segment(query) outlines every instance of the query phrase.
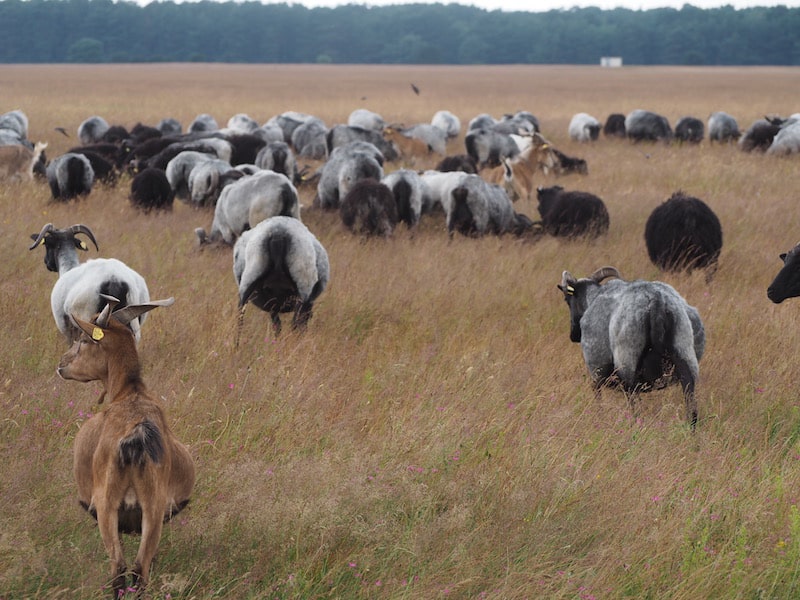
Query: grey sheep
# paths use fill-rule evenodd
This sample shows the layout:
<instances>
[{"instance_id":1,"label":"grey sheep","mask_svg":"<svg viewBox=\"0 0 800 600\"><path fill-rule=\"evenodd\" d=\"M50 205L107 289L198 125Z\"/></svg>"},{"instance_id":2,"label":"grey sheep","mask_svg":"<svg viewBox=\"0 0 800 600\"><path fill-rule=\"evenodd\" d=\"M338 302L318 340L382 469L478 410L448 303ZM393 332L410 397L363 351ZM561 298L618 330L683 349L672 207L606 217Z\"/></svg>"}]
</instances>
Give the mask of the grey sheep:
<instances>
[{"instance_id":1,"label":"grey sheep","mask_svg":"<svg viewBox=\"0 0 800 600\"><path fill-rule=\"evenodd\" d=\"M568 127L568 135L572 140L580 142L588 142L597 140L601 129L601 124L596 118L586 113L576 113L572 118Z\"/></svg>"},{"instance_id":2,"label":"grey sheep","mask_svg":"<svg viewBox=\"0 0 800 600\"><path fill-rule=\"evenodd\" d=\"M439 110L432 116L431 124L444 132L448 140L459 136L461 131L461 122L459 118L451 112L446 110Z\"/></svg>"},{"instance_id":3,"label":"grey sheep","mask_svg":"<svg viewBox=\"0 0 800 600\"><path fill-rule=\"evenodd\" d=\"M99 116L92 116L83 121L79 126L77 131L79 140L83 145L87 145L97 143L103 140L105 134L109 131L110 127L109 123L103 118Z\"/></svg>"},{"instance_id":4,"label":"grey sheep","mask_svg":"<svg viewBox=\"0 0 800 600\"><path fill-rule=\"evenodd\" d=\"M698 416L695 388L699 373L699 362L705 350L705 330L698 311L684 300L675 289L663 282L613 280L601 285L607 277L621 277L614 267L603 267L588 277L579 280L564 270L559 286L570 311L570 341L579 343L597 396L603 387L620 386L625 393L632 411L636 409L635 403L639 393L661 388L678 381L683 390L687 422L694 429Z\"/></svg>"},{"instance_id":5,"label":"grey sheep","mask_svg":"<svg viewBox=\"0 0 800 600\"><path fill-rule=\"evenodd\" d=\"M500 235L507 233L519 235L532 228L533 223L527 216L516 213L506 192L498 185L488 183L479 176L465 174L458 184L451 192L452 200L446 215L447 232L452 236L455 231L467 236L481 236L488 233Z\"/></svg>"},{"instance_id":6,"label":"grey sheep","mask_svg":"<svg viewBox=\"0 0 800 600\"><path fill-rule=\"evenodd\" d=\"M729 114L718 110L710 115L708 121L709 142L734 142L738 140L741 135L736 119Z\"/></svg>"},{"instance_id":7,"label":"grey sheep","mask_svg":"<svg viewBox=\"0 0 800 600\"><path fill-rule=\"evenodd\" d=\"M265 220L241 235L234 247L233 270L238 289L241 327L245 307L248 302L270 314L275 334L279 334L281 330L280 312L294 312L293 328L304 328L312 315L313 304L326 287L330 276L330 267L327 252L317 239L300 220L291 217L276 216Z\"/></svg>"},{"instance_id":8,"label":"grey sheep","mask_svg":"<svg viewBox=\"0 0 800 600\"><path fill-rule=\"evenodd\" d=\"M317 189L317 195L315 199L315 205L327 209L337 209L341 200L358 180L369 178L381 180L383 176L383 155L373 144L361 141L356 141L334 149L326 163L322 167Z\"/></svg>"},{"instance_id":9,"label":"grey sheep","mask_svg":"<svg viewBox=\"0 0 800 600\"><path fill-rule=\"evenodd\" d=\"M400 169L384 176L382 181L392 192L397 209L398 220L405 223L408 228L413 228L418 224L422 210L424 187L421 177L417 172L409 169Z\"/></svg>"},{"instance_id":10,"label":"grey sheep","mask_svg":"<svg viewBox=\"0 0 800 600\"><path fill-rule=\"evenodd\" d=\"M87 195L91 192L95 179L94 171L89 160L85 155L77 153L66 153L50 161L46 169L46 175L53 199L67 201L82 195Z\"/></svg>"},{"instance_id":11,"label":"grey sheep","mask_svg":"<svg viewBox=\"0 0 800 600\"><path fill-rule=\"evenodd\" d=\"M673 136L673 131L666 117L650 111L638 109L628 114L625 119L625 127L627 138L635 142L644 141L661 141L668 142L672 140Z\"/></svg>"},{"instance_id":12,"label":"grey sheep","mask_svg":"<svg viewBox=\"0 0 800 600\"><path fill-rule=\"evenodd\" d=\"M298 181L298 173L295 155L290 146L286 142L280 141L268 143L265 147L261 149L256 157L255 165L262 169L267 169L286 175L295 185Z\"/></svg>"},{"instance_id":13,"label":"grey sheep","mask_svg":"<svg viewBox=\"0 0 800 600\"><path fill-rule=\"evenodd\" d=\"M784 124L776 135L771 145L767 150L767 154L774 155L787 155L800 153L800 119L790 119Z\"/></svg>"},{"instance_id":14,"label":"grey sheep","mask_svg":"<svg viewBox=\"0 0 800 600\"><path fill-rule=\"evenodd\" d=\"M207 113L203 113L196 116L190 124L187 130L190 133L207 133L219 130L218 124L214 117Z\"/></svg>"},{"instance_id":15,"label":"grey sheep","mask_svg":"<svg viewBox=\"0 0 800 600\"><path fill-rule=\"evenodd\" d=\"M381 115L370 110L361 108L353 110L350 114L347 121L347 125L351 127L355 127L372 130L380 132L386 126L386 122Z\"/></svg>"}]
</instances>

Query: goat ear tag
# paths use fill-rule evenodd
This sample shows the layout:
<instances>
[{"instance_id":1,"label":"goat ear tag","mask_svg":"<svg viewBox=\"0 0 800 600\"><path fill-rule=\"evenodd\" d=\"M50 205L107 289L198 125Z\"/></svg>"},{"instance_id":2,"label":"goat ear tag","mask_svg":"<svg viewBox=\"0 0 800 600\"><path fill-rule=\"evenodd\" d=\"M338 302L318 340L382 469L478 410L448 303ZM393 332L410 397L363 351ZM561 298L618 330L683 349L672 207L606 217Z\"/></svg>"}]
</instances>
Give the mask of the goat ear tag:
<instances>
[{"instance_id":1,"label":"goat ear tag","mask_svg":"<svg viewBox=\"0 0 800 600\"><path fill-rule=\"evenodd\" d=\"M566 288L566 292L570 295L574 295L575 290L573 286L567 285Z\"/></svg>"},{"instance_id":2,"label":"goat ear tag","mask_svg":"<svg viewBox=\"0 0 800 600\"><path fill-rule=\"evenodd\" d=\"M101 328L99 327L94 327L91 336L93 340L97 341L101 340L104 336L104 334Z\"/></svg>"},{"instance_id":3,"label":"goat ear tag","mask_svg":"<svg viewBox=\"0 0 800 600\"><path fill-rule=\"evenodd\" d=\"M88 247L86 243L82 241L81 240L80 245L81 249L85 251L88 251Z\"/></svg>"}]
</instances>

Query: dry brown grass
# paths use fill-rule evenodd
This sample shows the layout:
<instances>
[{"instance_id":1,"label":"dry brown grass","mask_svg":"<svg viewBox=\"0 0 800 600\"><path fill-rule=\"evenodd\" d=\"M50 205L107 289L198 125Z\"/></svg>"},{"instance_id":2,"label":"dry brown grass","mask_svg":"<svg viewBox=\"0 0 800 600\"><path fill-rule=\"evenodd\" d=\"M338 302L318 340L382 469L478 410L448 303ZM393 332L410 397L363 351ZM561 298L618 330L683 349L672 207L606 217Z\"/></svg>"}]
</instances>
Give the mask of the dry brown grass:
<instances>
[{"instance_id":1,"label":"dry brown grass","mask_svg":"<svg viewBox=\"0 0 800 600\"><path fill-rule=\"evenodd\" d=\"M565 152L588 159L590 175L565 177L557 183L602 196L612 217L609 235L594 242L521 242L509 237L448 240L441 219L427 218L413 237L401 228L393 239L364 241L347 234L334 214L305 209L303 218L329 251L333 275L306 332L273 338L266 314L248 310L241 347L235 351L236 295L229 250L197 250L192 228L209 224L212 216L178 204L170 215L140 216L127 205L127 180L69 205L52 205L44 183L0 187L3 308L0 450L0 598L95 598L104 596L105 557L96 528L77 506L71 471L72 438L100 392L96 386L60 381L53 372L64 346L50 315L48 296L56 278L26 246L43 224L87 223L97 234L102 256L119 257L146 277L153 297L176 296L176 305L153 312L144 328L141 351L150 388L164 398L179 437L191 445L199 480L190 509L165 530L154 570L152 592L156 598L785 598L798 596L800 549L800 406L797 399L798 304L771 305L764 291L780 265L776 256L800 239L798 160L741 154L735 147L637 145L603 139L588 147L569 142L565 131L572 113L586 110L602 120L610 113L647 107L671 119L725 109L745 127L764 114L795 112L800 70L772 68L747 69L540 67L344 67L200 65L120 66L1 66L2 111L21 107L31 119L31 140L48 140L51 158L71 146L78 123L94 113L126 126L172 116L185 123L205 111L221 122L242 111L262 122L285 109L312 113L332 124L344 121L353 108L368 107L394 122L427 122L436 110L449 109L466 122L475 114L529 110L540 118L544 132ZM628 414L624 398L611 392L595 403L578 346L568 342L568 312L555 287L564 268L582 276L602 264L615 264L627 278L662 278L699 308L709 335L699 386L700 424L693 435L684 424L679 390L672 389L646 396L639 419ZM725 237L720 269L710 286L701 275L662 275L647 260L642 234L649 211L679 188L706 201L720 216ZM517 209L535 217L533 202ZM67 127L70 141L52 130Z\"/></svg>"}]
</instances>

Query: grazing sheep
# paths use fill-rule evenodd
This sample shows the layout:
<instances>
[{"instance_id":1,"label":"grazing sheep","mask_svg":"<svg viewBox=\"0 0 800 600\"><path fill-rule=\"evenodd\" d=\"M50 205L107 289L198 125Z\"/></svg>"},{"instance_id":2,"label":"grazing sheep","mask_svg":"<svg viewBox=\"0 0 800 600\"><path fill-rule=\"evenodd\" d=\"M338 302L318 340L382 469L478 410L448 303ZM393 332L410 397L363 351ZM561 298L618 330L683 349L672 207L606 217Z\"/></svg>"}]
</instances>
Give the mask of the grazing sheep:
<instances>
[{"instance_id":1,"label":"grazing sheep","mask_svg":"<svg viewBox=\"0 0 800 600\"><path fill-rule=\"evenodd\" d=\"M199 163L190 172L188 178L189 199L192 206L197 207L213 207L216 203L223 188L230 183L239 179L245 174L235 169L225 161L217 159L210 159Z\"/></svg>"},{"instance_id":2,"label":"grazing sheep","mask_svg":"<svg viewBox=\"0 0 800 600\"><path fill-rule=\"evenodd\" d=\"M365 109L355 109L350 114L347 121L347 126L377 131L381 132L387 124L381 115L372 111Z\"/></svg>"},{"instance_id":3,"label":"grazing sheep","mask_svg":"<svg viewBox=\"0 0 800 600\"><path fill-rule=\"evenodd\" d=\"M675 137L678 141L696 144L700 143L704 139L705 133L705 128L702 121L694 117L687 116L680 118L675 127Z\"/></svg>"},{"instance_id":4,"label":"grazing sheep","mask_svg":"<svg viewBox=\"0 0 800 600\"><path fill-rule=\"evenodd\" d=\"M508 114L504 115L501 120L492 125L491 129L500 133L523 135L529 135L535 133L540 132L539 120L532 113L525 111L519 111L512 115Z\"/></svg>"},{"instance_id":5,"label":"grazing sheep","mask_svg":"<svg viewBox=\"0 0 800 600\"><path fill-rule=\"evenodd\" d=\"M465 138L466 153L482 168L487 166L492 167L500 166L502 158L513 158L520 153L519 147L510 134L488 129L470 129Z\"/></svg>"},{"instance_id":6,"label":"grazing sheep","mask_svg":"<svg viewBox=\"0 0 800 600\"><path fill-rule=\"evenodd\" d=\"M137 174L131 181L129 200L132 206L146 214L152 211L172 211L174 198L174 192L164 171L159 169L147 168Z\"/></svg>"},{"instance_id":7,"label":"grazing sheep","mask_svg":"<svg viewBox=\"0 0 800 600\"><path fill-rule=\"evenodd\" d=\"M141 377L141 367L134 338L126 325L131 319L142 318L148 310L173 303L171 299L116 309L116 298L104 296L109 303L92 322L75 316L75 325L83 334L61 358L56 372L64 379L83 382L101 381L110 405L82 425L75 438L73 464L80 505L96 519L102 540L110 559L112 595L116 600L128 592L128 571L120 538L122 533L140 533L141 537L131 577L132 586L139 597L148 585L152 561L158 547L163 525L187 506L195 479L195 469L190 453L171 431L161 401L149 392Z\"/></svg>"},{"instance_id":8,"label":"grazing sheep","mask_svg":"<svg viewBox=\"0 0 800 600\"><path fill-rule=\"evenodd\" d=\"M239 113L230 117L227 123L227 129L237 133L252 134L259 128L259 123L244 113Z\"/></svg>"},{"instance_id":9,"label":"grazing sheep","mask_svg":"<svg viewBox=\"0 0 800 600\"><path fill-rule=\"evenodd\" d=\"M572 118L568 127L568 135L572 140L583 143L597 140L599 136L601 125L599 121L594 117L586 113L577 113Z\"/></svg>"},{"instance_id":10,"label":"grazing sheep","mask_svg":"<svg viewBox=\"0 0 800 600\"><path fill-rule=\"evenodd\" d=\"M109 130L110 126L106 120L99 116L92 116L83 121L78 128L78 138L83 145L88 145L104 141L104 136Z\"/></svg>"},{"instance_id":11,"label":"grazing sheep","mask_svg":"<svg viewBox=\"0 0 800 600\"><path fill-rule=\"evenodd\" d=\"M244 177L226 186L222 191L216 205L210 232L207 236L205 230L201 228L195 230L200 244L217 242L221 241L232 246L241 234L267 218L280 215L300 219L300 208L297 190L292 183L285 175L271 171L265 170L250 176Z\"/></svg>"},{"instance_id":12,"label":"grazing sheep","mask_svg":"<svg viewBox=\"0 0 800 600\"><path fill-rule=\"evenodd\" d=\"M182 132L182 125L177 119L169 117L159 121L156 127L164 136L180 135Z\"/></svg>"},{"instance_id":13,"label":"grazing sheep","mask_svg":"<svg viewBox=\"0 0 800 600\"><path fill-rule=\"evenodd\" d=\"M296 184L299 180L296 159L291 147L286 142L278 141L267 144L257 155L255 161L255 165L263 169L268 169L283 174Z\"/></svg>"},{"instance_id":14,"label":"grazing sheep","mask_svg":"<svg viewBox=\"0 0 800 600\"><path fill-rule=\"evenodd\" d=\"M458 117L449 111L445 110L440 110L434 114L431 120L431 124L444 132L447 139L457 138L459 136L461 129L461 122Z\"/></svg>"},{"instance_id":15,"label":"grazing sheep","mask_svg":"<svg viewBox=\"0 0 800 600\"><path fill-rule=\"evenodd\" d=\"M778 304L789 298L800 296L800 242L786 252L779 255L780 260L784 263L782 267L769 286L767 292L768 298L773 302Z\"/></svg>"},{"instance_id":16,"label":"grazing sheep","mask_svg":"<svg viewBox=\"0 0 800 600\"><path fill-rule=\"evenodd\" d=\"M312 315L313 304L326 287L330 276L330 268L327 252L317 239L300 220L291 217L276 216L265 220L242 234L234 246L233 271L239 289L240 327L243 320L245 306L249 302L270 314L275 334L279 335L281 328L280 312L294 312L293 328L304 328Z\"/></svg>"},{"instance_id":17,"label":"grazing sheep","mask_svg":"<svg viewBox=\"0 0 800 600\"><path fill-rule=\"evenodd\" d=\"M415 171L407 169L399 169L383 177L382 183L391 190L397 209L397 217L399 221L406 223L408 228L413 228L418 224L422 209L424 190L424 185L420 175Z\"/></svg>"},{"instance_id":18,"label":"grazing sheep","mask_svg":"<svg viewBox=\"0 0 800 600\"><path fill-rule=\"evenodd\" d=\"M683 391L687 421L694 430L698 416L695 388L699 373L699 362L705 350L705 330L697 310L691 306L668 284L655 281L627 281L615 279L603 285L602 281L609 277L621 277L614 267L603 267L587 278L577 279L564 270L559 286L570 310L570 340L580 344L598 398L603 387L620 386L626 395L631 409L635 412L637 395L679 381Z\"/></svg>"},{"instance_id":19,"label":"grazing sheep","mask_svg":"<svg viewBox=\"0 0 800 600\"><path fill-rule=\"evenodd\" d=\"M375 146L368 142L356 141L334 149L327 162L323 165L317 188L317 195L315 199L315 205L325 209L338 209L340 200L358 180L370 178L380 181L383 176L383 155Z\"/></svg>"},{"instance_id":20,"label":"grazing sheep","mask_svg":"<svg viewBox=\"0 0 800 600\"><path fill-rule=\"evenodd\" d=\"M498 122L495 118L487 113L481 113L470 120L467 128L467 132L477 129L490 129Z\"/></svg>"},{"instance_id":21,"label":"grazing sheep","mask_svg":"<svg viewBox=\"0 0 800 600\"><path fill-rule=\"evenodd\" d=\"M95 178L94 171L88 158L82 154L74 153L66 153L54 159L47 165L46 174L51 191L53 200L67 201L82 195L87 195L91 192Z\"/></svg>"},{"instance_id":22,"label":"grazing sheep","mask_svg":"<svg viewBox=\"0 0 800 600\"><path fill-rule=\"evenodd\" d=\"M427 157L432 151L431 146L424 140L408 135L405 130L397 126L387 126L382 133L385 140L395 148L396 148L400 157L413 164L417 158Z\"/></svg>"},{"instance_id":23,"label":"grazing sheep","mask_svg":"<svg viewBox=\"0 0 800 600\"><path fill-rule=\"evenodd\" d=\"M552 152L556 159L556 163L552 170L559 175L564 175L572 173L587 175L588 173L588 165L585 159L568 156L556 148L552 148Z\"/></svg>"},{"instance_id":24,"label":"grazing sheep","mask_svg":"<svg viewBox=\"0 0 800 600\"><path fill-rule=\"evenodd\" d=\"M94 180L110 186L115 186L118 180L118 173L114 163L110 161L100 154L89 150L83 150L75 154L81 154L88 159L94 174Z\"/></svg>"},{"instance_id":25,"label":"grazing sheep","mask_svg":"<svg viewBox=\"0 0 800 600\"><path fill-rule=\"evenodd\" d=\"M385 160L392 161L399 159L399 153L397 148L390 142L384 138L382 133L374 130L344 125L336 125L328 131L326 139L329 157L336 148L349 144L355 141L367 142L373 144L381 153Z\"/></svg>"},{"instance_id":26,"label":"grazing sheep","mask_svg":"<svg viewBox=\"0 0 800 600\"><path fill-rule=\"evenodd\" d=\"M456 171L444 172L436 170L427 170L420 175L423 187L423 192L421 212L423 214L431 213L437 210L442 210L445 214L449 214L452 201L452 191L459 186L463 179L469 174L462 171Z\"/></svg>"},{"instance_id":27,"label":"grazing sheep","mask_svg":"<svg viewBox=\"0 0 800 600\"><path fill-rule=\"evenodd\" d=\"M362 179L355 183L341 201L339 211L343 223L352 233L368 236L380 236L387 237L392 234L399 219L394 196L390 188L374 179Z\"/></svg>"},{"instance_id":28,"label":"grazing sheep","mask_svg":"<svg viewBox=\"0 0 800 600\"><path fill-rule=\"evenodd\" d=\"M322 120L316 118L312 118L295 128L291 136L291 145L296 150L296 156L314 160L323 160L328 156L327 142L326 138L329 130Z\"/></svg>"},{"instance_id":29,"label":"grazing sheep","mask_svg":"<svg viewBox=\"0 0 800 600\"><path fill-rule=\"evenodd\" d=\"M702 201L678 191L667 200L653 210L647 221L644 234L649 257L656 266L665 271L686 271L690 272L694 269L709 268L707 277L711 279L716 269L723 242L722 229L718 218L709 206Z\"/></svg>"},{"instance_id":30,"label":"grazing sheep","mask_svg":"<svg viewBox=\"0 0 800 600\"><path fill-rule=\"evenodd\" d=\"M741 135L736 119L730 115L721 111L712 113L709 117L708 122L709 142L735 142Z\"/></svg>"},{"instance_id":31,"label":"grazing sheep","mask_svg":"<svg viewBox=\"0 0 800 600\"><path fill-rule=\"evenodd\" d=\"M13 132L20 141L27 140L29 125L29 121L26 114L20 109L16 109L0 115L0 130L5 130Z\"/></svg>"},{"instance_id":32,"label":"grazing sheep","mask_svg":"<svg viewBox=\"0 0 800 600\"><path fill-rule=\"evenodd\" d=\"M29 181L33 180L34 168L42 156L47 143L37 142L32 150L26 146L19 144L0 146L0 181Z\"/></svg>"},{"instance_id":33,"label":"grazing sheep","mask_svg":"<svg viewBox=\"0 0 800 600\"><path fill-rule=\"evenodd\" d=\"M784 123L776 135L772 143L767 150L766 153L770 155L787 155L800 153L800 119L794 119Z\"/></svg>"},{"instance_id":34,"label":"grazing sheep","mask_svg":"<svg viewBox=\"0 0 800 600\"><path fill-rule=\"evenodd\" d=\"M742 151L749 152L757 151L764 152L771 146L783 123L783 119L775 118L771 119L766 117L763 119L759 119L752 123L746 132L738 139L738 146Z\"/></svg>"},{"instance_id":35,"label":"grazing sheep","mask_svg":"<svg viewBox=\"0 0 800 600\"><path fill-rule=\"evenodd\" d=\"M533 225L532 221L526 216L515 212L510 199L501 187L487 182L477 175L465 175L451 193L452 197L446 216L447 231L451 237L457 231L466 236L481 236L488 233L499 235L510 233L518 236L531 229Z\"/></svg>"},{"instance_id":36,"label":"grazing sheep","mask_svg":"<svg viewBox=\"0 0 800 600\"><path fill-rule=\"evenodd\" d=\"M264 129L271 129L276 126L281 130L283 141L287 143L291 142L292 135L295 129L304 123L317 117L303 113L292 111L288 111L270 118L262 127Z\"/></svg>"},{"instance_id":37,"label":"grazing sheep","mask_svg":"<svg viewBox=\"0 0 800 600\"><path fill-rule=\"evenodd\" d=\"M105 304L100 294L108 294L120 299L122 305L149 302L149 292L145 281L139 274L117 259L92 259L80 264L77 249L88 251L88 245L76 236L83 233L98 248L94 235L86 225L80 224L64 229L56 229L48 222L39 233L30 235L34 242L29 249L45 246L44 262L48 270L60 274L51 292L51 307L56 326L70 345L81 335L70 317L74 315L84 319L89 319L100 311ZM131 329L137 341L140 339L140 328L144 321L144 317L130 321Z\"/></svg>"},{"instance_id":38,"label":"grazing sheep","mask_svg":"<svg viewBox=\"0 0 800 600\"><path fill-rule=\"evenodd\" d=\"M603 128L604 137L614 138L612 137L621 138L626 138L627 134L625 128L625 115L618 113L612 113L607 118Z\"/></svg>"},{"instance_id":39,"label":"grazing sheep","mask_svg":"<svg viewBox=\"0 0 800 600\"><path fill-rule=\"evenodd\" d=\"M217 122L211 114L203 113L196 116L190 124L187 130L190 133L206 133L218 131L219 127Z\"/></svg>"},{"instance_id":40,"label":"grazing sheep","mask_svg":"<svg viewBox=\"0 0 800 600\"><path fill-rule=\"evenodd\" d=\"M402 129L401 133L406 136L413 139L419 140L426 144L430 151L442 155L446 154L447 135L439 128L429 124L418 124Z\"/></svg>"},{"instance_id":41,"label":"grazing sheep","mask_svg":"<svg viewBox=\"0 0 800 600\"><path fill-rule=\"evenodd\" d=\"M560 185L547 188L538 187L537 192L539 213L543 230L547 233L554 236L573 238L583 236L594 237L606 234L608 230L610 221L608 212L602 200L594 194L580 191L565 191Z\"/></svg>"},{"instance_id":42,"label":"grazing sheep","mask_svg":"<svg viewBox=\"0 0 800 600\"><path fill-rule=\"evenodd\" d=\"M645 141L661 141L668 142L672 140L673 136L673 132L667 119L663 116L650 111L637 109L627 115L625 121L625 126L627 137L634 142Z\"/></svg>"},{"instance_id":43,"label":"grazing sheep","mask_svg":"<svg viewBox=\"0 0 800 600\"><path fill-rule=\"evenodd\" d=\"M231 165L235 166L241 164L255 164L258 153L268 144L264 138L258 135L241 133L227 134L223 139L230 144L231 150L230 157L226 159Z\"/></svg>"},{"instance_id":44,"label":"grazing sheep","mask_svg":"<svg viewBox=\"0 0 800 600\"><path fill-rule=\"evenodd\" d=\"M188 201L191 196L188 183L190 174L195 167L204 162L215 159L210 154L194 151L182 151L171 159L166 166L165 173L172 189L177 197L182 200Z\"/></svg>"},{"instance_id":45,"label":"grazing sheep","mask_svg":"<svg viewBox=\"0 0 800 600\"><path fill-rule=\"evenodd\" d=\"M478 166L474 158L466 154L459 154L457 155L447 156L438 163L435 168L438 171L446 172L457 171L462 171L466 173L474 174L478 174Z\"/></svg>"}]
</instances>

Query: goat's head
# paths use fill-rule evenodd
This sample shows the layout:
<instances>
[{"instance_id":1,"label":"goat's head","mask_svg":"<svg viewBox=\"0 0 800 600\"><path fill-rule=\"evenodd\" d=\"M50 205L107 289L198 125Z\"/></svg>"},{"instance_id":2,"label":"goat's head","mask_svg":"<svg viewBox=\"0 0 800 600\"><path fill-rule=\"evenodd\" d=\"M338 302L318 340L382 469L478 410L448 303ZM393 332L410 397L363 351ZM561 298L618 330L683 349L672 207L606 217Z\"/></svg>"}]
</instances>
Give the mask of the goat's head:
<instances>
[{"instance_id":1,"label":"goat's head","mask_svg":"<svg viewBox=\"0 0 800 600\"><path fill-rule=\"evenodd\" d=\"M99 380L104 382L108 379L110 358L115 356L119 361L121 356L138 369L138 360L134 335L127 326L130 321L159 306L168 306L174 303L174 298L170 298L137 305L131 305L115 310L119 300L110 296L102 295L109 304L90 322L85 321L72 314L71 317L76 326L82 331L82 335L61 358L57 371L58 375L64 379L74 380L84 382Z\"/></svg>"},{"instance_id":2,"label":"goat's head","mask_svg":"<svg viewBox=\"0 0 800 600\"><path fill-rule=\"evenodd\" d=\"M46 251L44 261L49 271L58 272L58 256L60 252L72 251L74 247L88 252L88 246L84 241L77 237L78 234L85 234L99 251L99 247L91 230L86 225L77 224L65 229L55 229L52 223L47 223L38 234L30 234L34 242L28 249L32 250L41 245L45 246Z\"/></svg>"},{"instance_id":3,"label":"goat's head","mask_svg":"<svg viewBox=\"0 0 800 600\"><path fill-rule=\"evenodd\" d=\"M767 295L770 300L775 303L780 303L789 298L800 296L800 243L799 243L786 253L781 253L779 257L783 262L783 266L774 279L768 288Z\"/></svg>"},{"instance_id":4,"label":"goat's head","mask_svg":"<svg viewBox=\"0 0 800 600\"><path fill-rule=\"evenodd\" d=\"M613 267L607 266L599 269L586 278L577 279L566 270L562 274L562 281L557 286L562 292L570 311L570 341L575 342L581 342L581 337L580 321L589 305L590 299L589 289L600 285L603 280L609 277L620 277L618 270Z\"/></svg>"}]
</instances>

